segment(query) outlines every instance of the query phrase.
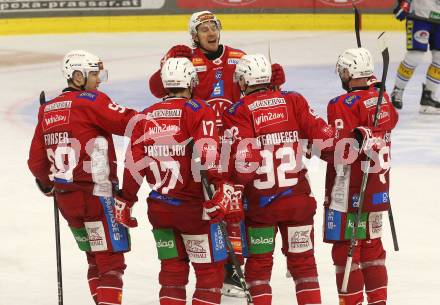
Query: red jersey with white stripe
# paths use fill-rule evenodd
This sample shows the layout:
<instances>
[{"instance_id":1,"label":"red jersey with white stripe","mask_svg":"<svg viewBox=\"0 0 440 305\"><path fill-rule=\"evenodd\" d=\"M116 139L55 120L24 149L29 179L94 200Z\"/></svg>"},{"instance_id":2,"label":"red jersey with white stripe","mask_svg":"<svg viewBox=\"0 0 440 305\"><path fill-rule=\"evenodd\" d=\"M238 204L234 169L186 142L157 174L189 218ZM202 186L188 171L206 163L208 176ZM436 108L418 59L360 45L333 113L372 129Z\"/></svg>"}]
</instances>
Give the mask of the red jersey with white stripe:
<instances>
[{"instance_id":1,"label":"red jersey with white stripe","mask_svg":"<svg viewBox=\"0 0 440 305\"><path fill-rule=\"evenodd\" d=\"M218 157L218 133L215 123L215 114L211 108L201 100L181 98L167 98L142 111L139 121L134 128L131 140L131 147L127 152L123 184L123 197L131 201L137 201L137 194L144 176L152 189L149 197L166 202L172 205L180 205L183 200L192 200L198 204L204 200L203 190L200 180L200 168L195 165L193 159L200 157L209 177L210 182L217 185L222 181L217 167ZM193 150L197 151L194 155Z\"/></svg>"},{"instance_id":2,"label":"red jersey with white stripe","mask_svg":"<svg viewBox=\"0 0 440 305\"><path fill-rule=\"evenodd\" d=\"M199 84L194 88L193 96L201 99L205 101L214 109L217 118L216 122L219 127L221 124L221 118L224 111L227 108L240 98L240 89L237 83L233 83L233 75L235 71L235 66L239 60L245 53L239 50L227 46L223 46L223 52L217 59L209 60L200 48L195 48L193 53L192 62L196 70L199 80ZM162 97L166 95L166 91L163 87L160 75L160 70L159 70L150 77L150 91L157 97Z\"/></svg>"},{"instance_id":3,"label":"red jersey with white stripe","mask_svg":"<svg viewBox=\"0 0 440 305\"><path fill-rule=\"evenodd\" d=\"M304 97L297 93L286 93L278 91L265 90L248 95L224 112L225 139L229 139L232 143L231 152L231 160L228 173L234 181L246 185L246 196L252 206L264 207L278 198L293 195L309 195L311 191L307 177L307 170L302 161L303 149L311 139L332 139L334 134L333 129L310 108Z\"/></svg>"},{"instance_id":4,"label":"red jersey with white stripe","mask_svg":"<svg viewBox=\"0 0 440 305\"><path fill-rule=\"evenodd\" d=\"M375 212L388 210L390 201L389 196L389 176L391 157L391 131L396 126L399 116L389 100L389 96L385 92L381 107L377 129L381 132L373 134L382 142L382 146L372 152L372 158L363 206L363 212ZM361 126L373 128L374 118L379 91L380 83L376 83L371 86L350 92L332 99L328 105L328 123L335 127L340 139L354 137L352 130L356 127ZM361 163L367 157L363 154L351 164L337 164L327 163L326 194L325 206L340 212L355 212L358 202L363 173L361 169Z\"/></svg>"},{"instance_id":5,"label":"red jersey with white stripe","mask_svg":"<svg viewBox=\"0 0 440 305\"><path fill-rule=\"evenodd\" d=\"M59 96L39 107L38 120L30 150L28 164L33 175L45 185L55 184L55 188L61 190L73 190L82 189L90 191L97 196L112 196L112 184L117 184L116 167L116 158L112 135L124 135L126 125L137 112L114 103L107 95L99 91L73 91L68 88Z\"/></svg>"}]
</instances>

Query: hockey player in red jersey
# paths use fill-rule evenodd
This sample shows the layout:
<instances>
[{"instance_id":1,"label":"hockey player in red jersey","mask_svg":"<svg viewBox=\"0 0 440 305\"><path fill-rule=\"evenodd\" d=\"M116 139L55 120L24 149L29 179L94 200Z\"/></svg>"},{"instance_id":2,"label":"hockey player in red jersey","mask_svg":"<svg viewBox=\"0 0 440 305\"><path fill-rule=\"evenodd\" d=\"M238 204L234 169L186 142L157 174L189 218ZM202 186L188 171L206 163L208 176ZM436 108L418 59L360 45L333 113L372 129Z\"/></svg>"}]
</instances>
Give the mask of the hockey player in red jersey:
<instances>
[{"instance_id":1,"label":"hockey player in red jersey","mask_svg":"<svg viewBox=\"0 0 440 305\"><path fill-rule=\"evenodd\" d=\"M216 125L221 128L223 111L240 98L240 89L237 83L233 83L233 74L235 70L235 65L241 57L245 54L243 51L220 44L220 36L221 24L219 19L210 11L203 11L192 14L189 23L189 32L192 38L194 49L184 45L177 45L172 47L166 54L162 60L162 62L171 57L184 57L190 59L195 67L199 79L199 83L194 89L193 96L206 101L214 110L216 114ZM225 284L223 288L223 293L229 296L244 297L236 274L232 272L232 266L228 264L226 266L227 274L225 278ZM167 94L163 86L160 77L160 69L151 76L149 83L150 90L156 97L161 98ZM229 223L228 230L236 252L241 259L242 245L240 239L240 224ZM272 69L271 86L276 87L281 86L285 81L284 71L279 64L273 64ZM223 137L220 131L220 137Z\"/></svg>"},{"instance_id":2,"label":"hockey player in red jersey","mask_svg":"<svg viewBox=\"0 0 440 305\"><path fill-rule=\"evenodd\" d=\"M333 99L328 103L328 122L335 127L340 140L354 136L352 130L358 126L365 126L361 129L367 142L376 142L380 144L371 146L368 151L372 159L359 227L357 231L356 244L347 292L341 293L341 287L353 225L357 208L363 173L361 166L366 157L364 153L359 154L355 162L344 163L336 161L327 165L324 238L326 242L333 243L332 256L336 270L336 279L339 295L340 304L349 305L357 305L362 303L364 288L366 293L368 304L382 305L386 304L387 294L387 273L385 265L385 251L381 243L382 221L382 212L388 210L390 202L389 193L389 183L391 132L396 125L399 117L385 92L380 111L378 125L375 129L373 125L380 83L370 81L373 76L373 60L369 51L363 48L345 50L340 56L337 63L337 71L341 79L343 87L348 92Z\"/></svg>"},{"instance_id":3,"label":"hockey player in red jersey","mask_svg":"<svg viewBox=\"0 0 440 305\"><path fill-rule=\"evenodd\" d=\"M125 266L123 253L130 250L129 238L127 229L116 223L112 209L113 205L112 191L118 184L116 173L116 160L112 134L123 135L127 123L136 112L112 102L108 96L97 90L100 82L106 79L106 71L98 57L85 51L77 50L68 53L63 60L63 73L69 85L61 95L40 106L38 120L30 150L28 164L32 173L36 178L37 184L41 191L48 196L55 196L59 209L66 220L80 249L86 252L89 267L87 277L92 296L96 304L121 304L123 283L122 278Z\"/></svg>"},{"instance_id":4,"label":"hockey player in red jersey","mask_svg":"<svg viewBox=\"0 0 440 305\"><path fill-rule=\"evenodd\" d=\"M321 304L321 299L314 253L314 223L313 219L316 209L316 202L311 192L307 177L307 170L302 162L302 146L309 140L318 139L322 140L333 139L333 129L310 108L305 98L296 92L286 93L270 90L271 65L263 55L244 55L237 64L235 74L236 79L245 96L224 112L225 138L232 142L229 172L231 178L237 183L245 185L244 201L246 226L248 245L248 255L245 266L245 276L255 305L268 305L272 303L272 290L270 284L276 233L280 231L282 239L282 252L286 256L288 272L293 278L295 285L297 302L301 305L310 304Z\"/></svg>"},{"instance_id":5,"label":"hockey player in red jersey","mask_svg":"<svg viewBox=\"0 0 440 305\"><path fill-rule=\"evenodd\" d=\"M203 305L220 304L225 262L227 255L224 238L220 231L219 222L223 219L242 217L244 211L240 209L228 214L229 206L232 201L240 206L239 196L242 190L224 182L218 170L219 155L218 150L219 141L214 112L203 100L191 98L194 87L197 83L197 74L191 62L186 58L170 58L162 65L161 78L167 91L167 97L143 111L143 117L136 123L131 140L131 147L127 152L122 192L118 199L117 210L117 218L120 223L131 226L130 208L137 199L137 194L144 176L152 189L148 197L148 216L152 226L161 268L159 276L161 305L186 305L186 286L189 274L189 261L191 261L196 277L196 287L192 300L192 305ZM194 158L200 158L211 183L215 186L214 197L210 201L205 201L198 167L194 165ZM209 217L210 221L202 219L204 210Z\"/></svg>"}]
</instances>

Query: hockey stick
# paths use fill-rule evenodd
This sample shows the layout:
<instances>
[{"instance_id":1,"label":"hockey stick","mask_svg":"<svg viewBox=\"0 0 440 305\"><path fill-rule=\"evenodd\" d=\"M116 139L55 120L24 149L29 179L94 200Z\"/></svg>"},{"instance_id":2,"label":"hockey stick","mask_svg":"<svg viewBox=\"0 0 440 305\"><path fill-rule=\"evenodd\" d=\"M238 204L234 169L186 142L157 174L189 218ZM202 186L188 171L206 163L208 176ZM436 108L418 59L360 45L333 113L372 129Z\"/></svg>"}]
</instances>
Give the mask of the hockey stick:
<instances>
[{"instance_id":1,"label":"hockey stick","mask_svg":"<svg viewBox=\"0 0 440 305\"><path fill-rule=\"evenodd\" d=\"M341 290L344 294L347 292L348 283L351 270L353 255L356 243L356 237L357 231L362 213L363 206L370 165L371 157L367 154L364 171L361 184L361 188L359 196L359 200L355 219L350 240L350 242L344 274ZM381 105L383 98L385 90L385 81L386 81L389 63L389 52L384 40L384 32L379 35L378 40L381 48L383 61L383 70L380 89L376 106L373 124L377 128Z\"/></svg>"},{"instance_id":2,"label":"hockey stick","mask_svg":"<svg viewBox=\"0 0 440 305\"><path fill-rule=\"evenodd\" d=\"M361 26L361 16L359 11L355 5L353 5L354 12L355 16L355 31L357 43L357 47L360 48L361 48L360 30Z\"/></svg>"},{"instance_id":3,"label":"hockey stick","mask_svg":"<svg viewBox=\"0 0 440 305\"><path fill-rule=\"evenodd\" d=\"M229 237L227 231L225 223L222 220L219 225L221 232L225 239L229 254L232 261L232 265L237 273L241 286L245 294L247 302L247 305L254 305L252 297L247 286L243 272L241 269L240 264L238 260ZM201 181L205 192L208 198L212 199L214 194L212 190L205 170L200 170ZM197 164L201 165L201 160L199 156L196 156L194 160ZM194 149L194 141L191 141L189 145Z\"/></svg>"},{"instance_id":4,"label":"hockey stick","mask_svg":"<svg viewBox=\"0 0 440 305\"><path fill-rule=\"evenodd\" d=\"M59 215L56 198L54 194L53 200L54 208L55 235L56 241L56 250L57 272L58 295L58 305L63 305L63 295L62 274L61 253L60 230L59 219ZM45 97L45 93L43 90L40 94L40 105L43 105L46 101Z\"/></svg>"},{"instance_id":5,"label":"hockey stick","mask_svg":"<svg viewBox=\"0 0 440 305\"><path fill-rule=\"evenodd\" d=\"M241 286L246 296L247 302L248 305L254 305L252 297L247 286L243 272L241 269L240 264L238 260L229 237L227 231L225 223L222 220L219 224L220 229L225 239L229 254L234 268L237 273ZM200 172L202 184L208 196L211 200L213 197L213 193L208 180L205 170L201 170Z\"/></svg>"}]
</instances>

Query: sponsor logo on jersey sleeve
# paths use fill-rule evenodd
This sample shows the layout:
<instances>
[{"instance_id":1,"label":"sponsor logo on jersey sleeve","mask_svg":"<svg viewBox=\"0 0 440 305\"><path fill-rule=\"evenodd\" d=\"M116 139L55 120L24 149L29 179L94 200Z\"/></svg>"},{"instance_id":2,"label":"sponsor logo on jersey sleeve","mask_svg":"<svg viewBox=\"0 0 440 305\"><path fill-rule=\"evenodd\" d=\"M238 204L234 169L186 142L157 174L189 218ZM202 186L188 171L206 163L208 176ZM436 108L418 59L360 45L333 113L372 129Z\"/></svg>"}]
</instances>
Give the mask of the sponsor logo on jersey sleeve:
<instances>
[{"instance_id":1,"label":"sponsor logo on jersey sleeve","mask_svg":"<svg viewBox=\"0 0 440 305\"><path fill-rule=\"evenodd\" d=\"M78 93L77 98L84 99L91 101L95 101L98 95L97 93L89 92L83 92L79 94Z\"/></svg>"},{"instance_id":2,"label":"sponsor logo on jersey sleeve","mask_svg":"<svg viewBox=\"0 0 440 305\"><path fill-rule=\"evenodd\" d=\"M343 101L343 103L350 107L351 108L360 98L360 96L354 95L350 95L346 97L345 97Z\"/></svg>"},{"instance_id":3,"label":"sponsor logo on jersey sleeve","mask_svg":"<svg viewBox=\"0 0 440 305\"><path fill-rule=\"evenodd\" d=\"M313 249L313 245L311 237L313 226L311 225L304 225L306 226L288 227L288 252L293 253L302 253L307 251Z\"/></svg>"},{"instance_id":4,"label":"sponsor logo on jersey sleeve","mask_svg":"<svg viewBox=\"0 0 440 305\"><path fill-rule=\"evenodd\" d=\"M243 101L239 101L235 103L232 106L227 109L227 112L232 115L234 115L239 107L239 106L243 104Z\"/></svg>"},{"instance_id":5,"label":"sponsor logo on jersey sleeve","mask_svg":"<svg viewBox=\"0 0 440 305\"><path fill-rule=\"evenodd\" d=\"M198 263L212 263L211 255L209 239L208 234L194 235L188 235L182 234L182 237L187 254L191 262Z\"/></svg>"},{"instance_id":6,"label":"sponsor logo on jersey sleeve","mask_svg":"<svg viewBox=\"0 0 440 305\"><path fill-rule=\"evenodd\" d=\"M69 124L70 116L70 109L61 109L63 110L52 111L44 113L43 118L43 131L46 131L54 127L63 125L68 124Z\"/></svg>"},{"instance_id":7,"label":"sponsor logo on jersey sleeve","mask_svg":"<svg viewBox=\"0 0 440 305\"><path fill-rule=\"evenodd\" d=\"M192 109L192 110L196 112L202 107L200 103L199 103L193 99L192 100L188 100L185 104L187 106Z\"/></svg>"}]
</instances>

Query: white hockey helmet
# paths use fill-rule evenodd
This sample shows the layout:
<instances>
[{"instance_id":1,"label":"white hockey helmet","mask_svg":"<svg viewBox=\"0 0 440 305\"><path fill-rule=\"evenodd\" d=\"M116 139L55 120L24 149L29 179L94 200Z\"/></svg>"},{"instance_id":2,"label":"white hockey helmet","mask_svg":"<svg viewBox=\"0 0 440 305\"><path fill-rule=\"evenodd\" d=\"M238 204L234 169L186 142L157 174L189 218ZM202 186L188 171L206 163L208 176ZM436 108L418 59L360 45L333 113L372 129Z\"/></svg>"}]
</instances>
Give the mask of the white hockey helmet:
<instances>
[{"instance_id":1,"label":"white hockey helmet","mask_svg":"<svg viewBox=\"0 0 440 305\"><path fill-rule=\"evenodd\" d=\"M339 57L336 66L336 70L340 77L342 76L344 69L348 70L350 77L354 79L368 77L372 76L374 71L374 64L373 59L371 53L367 49L363 48L354 48L345 50Z\"/></svg>"},{"instance_id":2,"label":"white hockey helmet","mask_svg":"<svg viewBox=\"0 0 440 305\"><path fill-rule=\"evenodd\" d=\"M271 65L268 59L264 55L260 54L248 54L241 57L236 65L234 76L234 81L238 82L239 78L243 77L247 85L269 84L271 79L272 72Z\"/></svg>"},{"instance_id":3,"label":"white hockey helmet","mask_svg":"<svg viewBox=\"0 0 440 305\"><path fill-rule=\"evenodd\" d=\"M64 77L68 80L72 78L74 71L80 71L84 77L87 77L89 72L95 71L99 71L99 77L101 82L106 82L108 75L107 70L103 69L103 64L99 57L86 51L82 50L72 50L66 54L62 62L62 69Z\"/></svg>"},{"instance_id":4,"label":"white hockey helmet","mask_svg":"<svg viewBox=\"0 0 440 305\"><path fill-rule=\"evenodd\" d=\"M208 11L201 11L199 12L193 13L190 19L189 24L189 32L191 36L197 34L197 27L201 24L207 22L213 21L217 26L219 30L221 29L221 25L220 21L212 12Z\"/></svg>"},{"instance_id":5,"label":"white hockey helmet","mask_svg":"<svg viewBox=\"0 0 440 305\"><path fill-rule=\"evenodd\" d=\"M196 86L198 82L198 77L194 67L192 63L189 59L185 58L170 58L166 60L161 69L161 77L164 88L188 88Z\"/></svg>"}]
</instances>

